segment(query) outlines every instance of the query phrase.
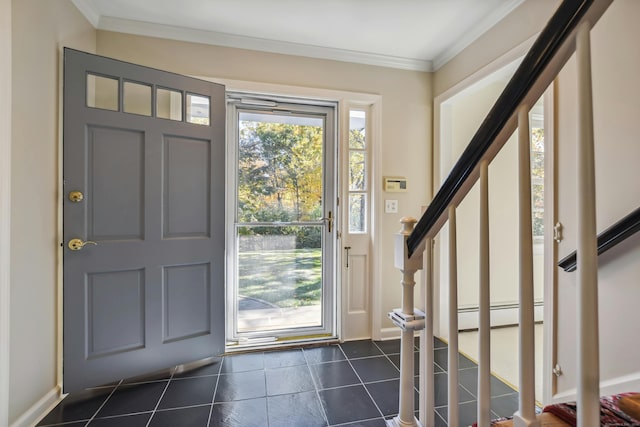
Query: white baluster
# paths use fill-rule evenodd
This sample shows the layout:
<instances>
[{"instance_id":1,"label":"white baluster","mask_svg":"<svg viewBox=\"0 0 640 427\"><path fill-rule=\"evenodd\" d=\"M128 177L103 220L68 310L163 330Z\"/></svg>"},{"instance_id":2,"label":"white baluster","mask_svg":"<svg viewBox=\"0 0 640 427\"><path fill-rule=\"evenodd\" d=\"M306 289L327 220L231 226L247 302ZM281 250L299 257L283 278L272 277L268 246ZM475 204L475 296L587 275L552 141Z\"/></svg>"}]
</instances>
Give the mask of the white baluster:
<instances>
[{"instance_id":1,"label":"white baluster","mask_svg":"<svg viewBox=\"0 0 640 427\"><path fill-rule=\"evenodd\" d=\"M449 215L449 277L449 333L448 356L448 426L459 426L458 417L458 336L458 308L457 285L457 277L456 214L456 210L455 206L450 206L448 211Z\"/></svg>"},{"instance_id":2,"label":"white baluster","mask_svg":"<svg viewBox=\"0 0 640 427\"><path fill-rule=\"evenodd\" d=\"M425 284L425 329L421 332L420 355L420 414L421 422L426 426L434 426L435 419L434 358L433 311L434 306L433 287L433 259L432 257L433 239L425 239L425 258L426 262L425 273L426 277Z\"/></svg>"},{"instance_id":3,"label":"white baluster","mask_svg":"<svg viewBox=\"0 0 640 427\"><path fill-rule=\"evenodd\" d=\"M490 411L491 396L490 391L491 370L490 361L490 253L489 230L488 165L488 161L481 161L480 168L480 240L479 244L480 262L479 270L480 274L479 281L479 354L478 381L478 396L477 417L479 426L488 426L491 418Z\"/></svg>"},{"instance_id":4,"label":"white baluster","mask_svg":"<svg viewBox=\"0 0 640 427\"><path fill-rule=\"evenodd\" d=\"M519 289L520 296L519 315L519 351L520 355L519 372L520 381L519 394L519 409L514 415L514 426L539 426L535 413L535 359L533 269L533 256L531 194L530 145L529 116L529 108L525 105L521 105L518 111L518 131L519 211Z\"/></svg>"},{"instance_id":5,"label":"white baluster","mask_svg":"<svg viewBox=\"0 0 640 427\"><path fill-rule=\"evenodd\" d=\"M597 241L596 220L594 142L590 42L590 23L584 22L578 29L576 41L576 50L578 73L578 119L577 158L578 162L577 191L578 228L577 245L577 335L578 339L577 355L578 427L600 426L599 407L599 351L598 322L597 255Z\"/></svg>"}]
</instances>

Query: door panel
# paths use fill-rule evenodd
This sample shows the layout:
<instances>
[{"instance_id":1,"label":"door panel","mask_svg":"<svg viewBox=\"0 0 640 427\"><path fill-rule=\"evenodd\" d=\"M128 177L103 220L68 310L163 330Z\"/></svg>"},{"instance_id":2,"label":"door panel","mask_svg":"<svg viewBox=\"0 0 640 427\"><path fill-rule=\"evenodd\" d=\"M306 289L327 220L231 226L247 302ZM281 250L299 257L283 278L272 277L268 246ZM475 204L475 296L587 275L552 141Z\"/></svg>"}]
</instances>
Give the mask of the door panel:
<instances>
[{"instance_id":1,"label":"door panel","mask_svg":"<svg viewBox=\"0 0 640 427\"><path fill-rule=\"evenodd\" d=\"M87 178L90 196L87 200L89 215L87 224L89 228L88 239L93 240L140 240L144 238L143 219L144 187L144 136L143 132L88 126L87 151L88 155ZM111 202L115 200L120 200L119 205ZM117 170L117 175L110 172Z\"/></svg>"},{"instance_id":2,"label":"door panel","mask_svg":"<svg viewBox=\"0 0 640 427\"><path fill-rule=\"evenodd\" d=\"M210 160L210 141L184 138L171 136L165 138L163 189L165 199L164 208L164 238L209 237L209 225L211 221L209 205L211 167Z\"/></svg>"},{"instance_id":3,"label":"door panel","mask_svg":"<svg viewBox=\"0 0 640 427\"><path fill-rule=\"evenodd\" d=\"M70 392L208 357L224 352L224 204L218 201L224 200L225 130L225 95L224 86L67 49L65 54L64 121L64 256L64 390ZM71 250L67 244L74 237L89 242L79 250ZM71 191L81 191L84 199L73 201L68 196ZM193 104L189 108L181 101L190 98Z\"/></svg>"},{"instance_id":4,"label":"door panel","mask_svg":"<svg viewBox=\"0 0 640 427\"><path fill-rule=\"evenodd\" d=\"M163 309L164 329L163 342L167 342L210 333L210 315L211 311L209 293L211 286L209 282L209 275L210 264L199 264L195 265L188 265L164 267L163 282L163 297L164 305Z\"/></svg>"},{"instance_id":5,"label":"door panel","mask_svg":"<svg viewBox=\"0 0 640 427\"><path fill-rule=\"evenodd\" d=\"M87 355L89 359L117 353L121 353L135 349L143 348L145 344L144 323L145 306L144 301L144 271L141 269L129 271L113 271L106 273L87 273L87 321L89 341ZM121 332L117 334L111 333L114 328Z\"/></svg>"},{"instance_id":6,"label":"door panel","mask_svg":"<svg viewBox=\"0 0 640 427\"><path fill-rule=\"evenodd\" d=\"M367 256L363 255L351 255L349 259L349 266L352 270L349 270L348 291L349 289L348 308L348 314L357 314L367 312L369 307L368 279L366 274L367 260Z\"/></svg>"}]
</instances>

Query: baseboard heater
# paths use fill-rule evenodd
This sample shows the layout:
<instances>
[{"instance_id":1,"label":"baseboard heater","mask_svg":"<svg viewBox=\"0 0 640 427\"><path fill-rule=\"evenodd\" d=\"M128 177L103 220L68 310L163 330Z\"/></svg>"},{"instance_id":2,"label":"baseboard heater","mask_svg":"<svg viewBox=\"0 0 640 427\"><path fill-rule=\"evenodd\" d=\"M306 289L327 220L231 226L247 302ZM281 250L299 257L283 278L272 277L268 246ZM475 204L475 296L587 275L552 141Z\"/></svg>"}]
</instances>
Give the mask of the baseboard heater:
<instances>
[{"instance_id":1,"label":"baseboard heater","mask_svg":"<svg viewBox=\"0 0 640 427\"><path fill-rule=\"evenodd\" d=\"M491 328L503 327L508 326L518 325L519 321L519 303L492 305L490 309ZM458 311L458 331L469 331L478 329L479 315L479 306L460 308ZM537 323L543 321L544 311L544 301L536 301L534 304L534 321Z\"/></svg>"}]
</instances>

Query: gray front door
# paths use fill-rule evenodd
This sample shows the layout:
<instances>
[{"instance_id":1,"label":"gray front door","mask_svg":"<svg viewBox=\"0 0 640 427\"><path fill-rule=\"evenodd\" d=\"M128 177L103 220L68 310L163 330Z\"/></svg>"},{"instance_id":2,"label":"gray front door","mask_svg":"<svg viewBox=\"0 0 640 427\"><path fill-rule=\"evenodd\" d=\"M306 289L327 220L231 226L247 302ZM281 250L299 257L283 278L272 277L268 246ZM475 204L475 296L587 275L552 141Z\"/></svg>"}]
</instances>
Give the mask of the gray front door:
<instances>
[{"instance_id":1,"label":"gray front door","mask_svg":"<svg viewBox=\"0 0 640 427\"><path fill-rule=\"evenodd\" d=\"M224 269L225 91L224 86L65 48L64 70L63 229L64 390L68 392L146 373L221 353L224 349Z\"/></svg>"}]
</instances>

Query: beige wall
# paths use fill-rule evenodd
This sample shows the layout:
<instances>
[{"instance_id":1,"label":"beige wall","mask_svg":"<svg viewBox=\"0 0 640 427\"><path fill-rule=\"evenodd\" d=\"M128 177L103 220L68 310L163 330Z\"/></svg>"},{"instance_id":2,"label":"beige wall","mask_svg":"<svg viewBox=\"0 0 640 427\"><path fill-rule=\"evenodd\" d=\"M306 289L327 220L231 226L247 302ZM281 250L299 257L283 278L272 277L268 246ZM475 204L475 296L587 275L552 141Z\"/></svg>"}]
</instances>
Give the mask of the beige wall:
<instances>
[{"instance_id":1,"label":"beige wall","mask_svg":"<svg viewBox=\"0 0 640 427\"><path fill-rule=\"evenodd\" d=\"M640 154L637 123L640 116L640 85L637 80L640 69L640 52L637 47L640 31L636 21L640 13L640 3L635 0L616 0L592 31L592 47L596 173L597 227L600 232L640 206L640 169L638 165ZM599 277L601 372L601 380L606 381L603 393L638 390L640 386L640 346L635 339L638 335L638 304L640 297L638 282L640 275L640 236L637 235L599 258ZM557 109L558 179L558 219L564 226L564 239L557 249L561 258L576 248L576 192L577 96L575 59L571 59L559 77L557 87L558 105ZM576 274L559 271L558 276L558 303L559 309L558 360L565 374L558 380L559 393L570 393L575 386L575 337L572 330L575 319Z\"/></svg>"},{"instance_id":2,"label":"beige wall","mask_svg":"<svg viewBox=\"0 0 640 427\"><path fill-rule=\"evenodd\" d=\"M12 67L12 97L11 256L11 279L10 399L9 418L11 423L57 386L57 263L58 231L57 202L58 198L59 68L60 47L69 46L90 51L95 50L95 31L69 1L60 0L44 1L32 0L14 0L12 4L12 36L13 44Z\"/></svg>"},{"instance_id":3,"label":"beige wall","mask_svg":"<svg viewBox=\"0 0 640 427\"><path fill-rule=\"evenodd\" d=\"M490 252L491 306L519 303L519 260L518 201L517 138L514 134L489 166ZM500 70L436 106L440 108L440 135L435 142L439 147L440 178L443 182L504 88L514 67L510 66L505 70ZM457 218L458 306L462 309L470 309L459 316L459 329L477 328L478 322L477 311L479 303L479 186L477 182L456 210ZM439 233L440 251L439 263L440 313L440 332L443 337L448 337L448 290L449 286L448 263L448 225ZM543 256L542 243L536 243L534 247L534 298L540 301L543 297ZM496 310L492 312L492 325L496 326L517 323L517 310ZM495 371L500 372L499 367L492 367Z\"/></svg>"},{"instance_id":4,"label":"beige wall","mask_svg":"<svg viewBox=\"0 0 640 427\"><path fill-rule=\"evenodd\" d=\"M560 1L557 0L526 0L510 14L466 48L459 54L437 71L434 75L433 97L440 95L464 79L535 35L541 30L555 10Z\"/></svg>"},{"instance_id":5,"label":"beige wall","mask_svg":"<svg viewBox=\"0 0 640 427\"><path fill-rule=\"evenodd\" d=\"M491 213L490 220L491 304L512 303L518 300L517 273L518 264L517 255L518 240L517 217L517 147L512 138L489 166L489 196ZM458 207L458 241L469 242L458 246L459 284L458 302L461 308L478 306L479 250L478 242L479 234L479 184L476 184L468 196ZM504 82L497 82L458 101L453 104L453 124L454 159L457 160L504 87Z\"/></svg>"},{"instance_id":6,"label":"beige wall","mask_svg":"<svg viewBox=\"0 0 640 427\"><path fill-rule=\"evenodd\" d=\"M489 206L492 213L490 217L491 304L509 304L518 302L519 289L518 284L518 205L517 138L514 134L489 166ZM443 181L466 147L507 83L508 77L497 81L479 82L471 89L459 94L441 106L441 110L447 110L446 114L441 114L441 128L448 136L439 140L440 145L449 144L451 152L449 158L440 160ZM458 301L461 308L478 306L479 248L478 243L459 245L458 250L458 282L459 290ZM477 242L479 234L479 184L476 184L457 210L457 230L459 242ZM534 258L535 269L535 299L542 299L542 253L537 253ZM441 269L446 267L448 261L444 258L441 262ZM447 286L441 279L441 286ZM444 131L444 126L451 129Z\"/></svg>"},{"instance_id":7,"label":"beige wall","mask_svg":"<svg viewBox=\"0 0 640 427\"><path fill-rule=\"evenodd\" d=\"M430 159L431 129L430 124L432 95L430 73L397 70L388 68L259 52L99 31L97 41L97 52L102 55L188 75L266 83L377 94L382 95L381 175L399 175L408 177L410 189L407 193L393 193L391 197L381 192L382 182L374 182L374 189L381 197L377 199L380 205L385 198L399 199L399 214L381 214L380 241L375 243L381 248L382 293L381 320L382 328L394 327L386 317L387 312L401 305L400 294L400 274L393 266L393 234L400 229L399 220L404 215L419 216L421 206L430 200Z\"/></svg>"}]
</instances>

